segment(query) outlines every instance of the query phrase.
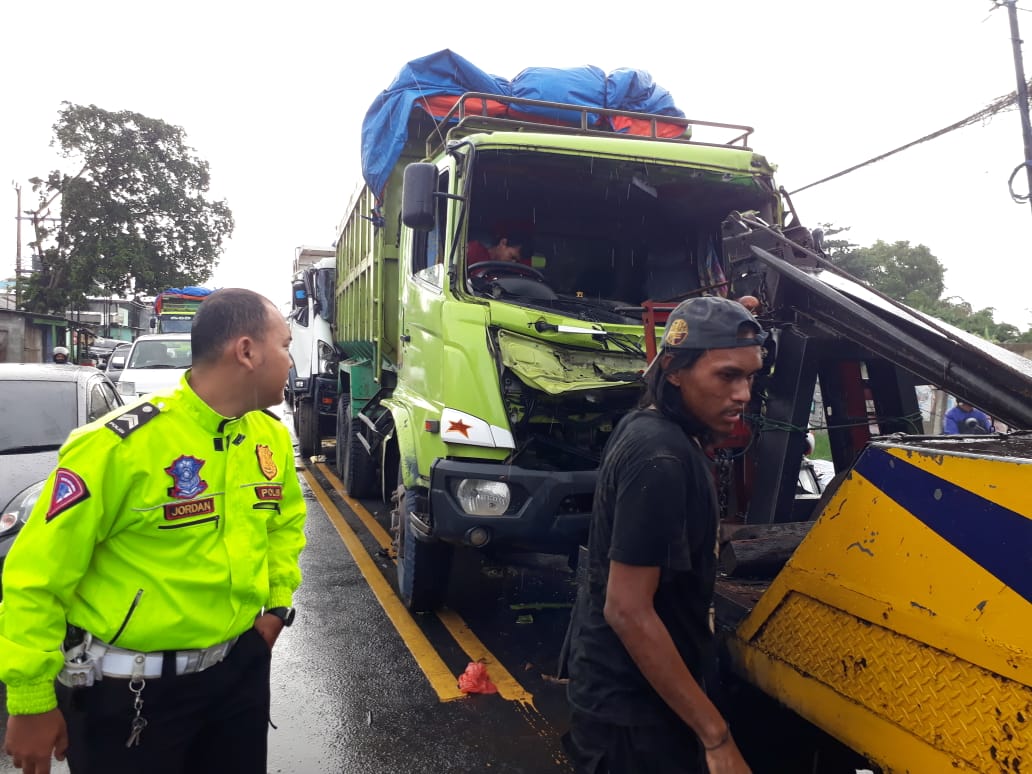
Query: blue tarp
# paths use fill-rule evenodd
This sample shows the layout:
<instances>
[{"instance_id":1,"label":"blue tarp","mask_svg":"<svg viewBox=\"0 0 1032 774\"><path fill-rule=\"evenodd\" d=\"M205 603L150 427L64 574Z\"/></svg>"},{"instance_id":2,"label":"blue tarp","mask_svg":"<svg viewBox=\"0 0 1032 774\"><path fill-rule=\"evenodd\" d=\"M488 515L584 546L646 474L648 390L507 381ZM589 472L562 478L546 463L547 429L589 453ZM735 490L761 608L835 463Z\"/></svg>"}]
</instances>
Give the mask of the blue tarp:
<instances>
[{"instance_id":1,"label":"blue tarp","mask_svg":"<svg viewBox=\"0 0 1032 774\"><path fill-rule=\"evenodd\" d=\"M669 92L656 84L646 71L620 67L608 75L598 67L590 66L563 69L539 67L525 69L511 81L484 72L456 53L446 49L412 61L405 65L390 86L377 97L366 113L362 129L362 168L365 181L378 198L382 198L386 182L406 143L409 116L418 98L445 95L459 96L469 91L574 104L580 106L619 109L679 117L685 116L675 105ZM527 108L522 111L553 121L579 123L579 115L572 115L567 111ZM591 114L591 120L598 124L599 114Z\"/></svg>"},{"instance_id":2,"label":"blue tarp","mask_svg":"<svg viewBox=\"0 0 1032 774\"><path fill-rule=\"evenodd\" d=\"M197 286L190 286L182 288L170 288L162 292L165 293L177 294L191 296L206 296L213 292L211 289Z\"/></svg>"}]
</instances>

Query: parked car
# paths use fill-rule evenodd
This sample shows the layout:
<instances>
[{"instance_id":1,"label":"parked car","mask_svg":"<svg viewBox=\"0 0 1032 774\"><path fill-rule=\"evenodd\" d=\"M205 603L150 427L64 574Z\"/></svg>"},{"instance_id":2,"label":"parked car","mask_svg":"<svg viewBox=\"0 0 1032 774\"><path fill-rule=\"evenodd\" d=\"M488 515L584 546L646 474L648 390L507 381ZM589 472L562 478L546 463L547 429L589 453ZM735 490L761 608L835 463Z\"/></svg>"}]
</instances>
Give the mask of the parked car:
<instances>
[{"instance_id":1,"label":"parked car","mask_svg":"<svg viewBox=\"0 0 1032 774\"><path fill-rule=\"evenodd\" d=\"M132 346L132 342L120 342L111 352L107 358L103 370L108 377L113 383L117 383L126 364L129 352Z\"/></svg>"},{"instance_id":2,"label":"parked car","mask_svg":"<svg viewBox=\"0 0 1032 774\"><path fill-rule=\"evenodd\" d=\"M98 336L91 343L86 352L87 357L94 361L98 369L104 370L109 358L116 349L125 346L131 346L131 343L120 339L102 337Z\"/></svg>"},{"instance_id":3,"label":"parked car","mask_svg":"<svg viewBox=\"0 0 1032 774\"><path fill-rule=\"evenodd\" d=\"M110 379L94 367L50 364L0 364L0 502L4 505L0 515L0 567L37 500L45 479L56 465L59 449L73 429L99 418L124 404Z\"/></svg>"},{"instance_id":4,"label":"parked car","mask_svg":"<svg viewBox=\"0 0 1032 774\"><path fill-rule=\"evenodd\" d=\"M126 397L134 397L170 387L174 387L192 363L192 354L190 332L184 333L154 334L141 335L134 342L128 354L126 363L117 383L119 392Z\"/></svg>"}]
</instances>

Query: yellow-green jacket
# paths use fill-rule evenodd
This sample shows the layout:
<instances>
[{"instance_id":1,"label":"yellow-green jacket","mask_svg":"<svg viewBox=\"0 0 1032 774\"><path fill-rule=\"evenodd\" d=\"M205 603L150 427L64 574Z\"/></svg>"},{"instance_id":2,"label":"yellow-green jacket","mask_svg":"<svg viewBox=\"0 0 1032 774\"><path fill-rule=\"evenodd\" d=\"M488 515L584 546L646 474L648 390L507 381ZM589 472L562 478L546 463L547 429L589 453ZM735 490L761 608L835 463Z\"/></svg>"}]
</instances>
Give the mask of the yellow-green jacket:
<instances>
[{"instance_id":1,"label":"yellow-green jacket","mask_svg":"<svg viewBox=\"0 0 1032 774\"><path fill-rule=\"evenodd\" d=\"M141 652L202 648L228 640L249 628L263 607L289 606L301 579L298 558L304 543L305 510L287 429L274 417L259 410L231 420L216 413L193 392L185 375L176 389L151 395L73 432L60 451L57 469L49 476L31 515L14 544L4 566L4 597L0 610L0 680L6 684L9 714L36 714L56 707L54 681L64 662L60 649L69 622L112 644Z\"/></svg>"}]
</instances>

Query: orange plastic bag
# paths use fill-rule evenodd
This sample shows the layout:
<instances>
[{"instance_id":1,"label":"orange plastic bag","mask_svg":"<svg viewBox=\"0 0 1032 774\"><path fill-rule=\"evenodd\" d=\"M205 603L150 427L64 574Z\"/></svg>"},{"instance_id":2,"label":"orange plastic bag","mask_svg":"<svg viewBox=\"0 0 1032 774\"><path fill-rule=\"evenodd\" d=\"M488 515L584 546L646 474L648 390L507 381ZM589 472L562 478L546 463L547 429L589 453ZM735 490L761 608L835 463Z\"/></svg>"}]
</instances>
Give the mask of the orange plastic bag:
<instances>
[{"instance_id":1,"label":"orange plastic bag","mask_svg":"<svg viewBox=\"0 0 1032 774\"><path fill-rule=\"evenodd\" d=\"M493 694L498 692L496 686L491 682L487 670L486 665L480 662L470 662L462 675L458 679L458 686L462 692L467 693Z\"/></svg>"}]
</instances>

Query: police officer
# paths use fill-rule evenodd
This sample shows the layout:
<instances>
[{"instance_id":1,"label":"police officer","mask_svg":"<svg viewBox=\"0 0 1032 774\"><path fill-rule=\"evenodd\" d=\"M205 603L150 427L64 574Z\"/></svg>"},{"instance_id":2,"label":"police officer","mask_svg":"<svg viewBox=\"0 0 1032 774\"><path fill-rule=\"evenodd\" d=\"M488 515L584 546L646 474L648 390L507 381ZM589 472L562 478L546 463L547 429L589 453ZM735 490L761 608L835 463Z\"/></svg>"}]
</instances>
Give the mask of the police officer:
<instances>
[{"instance_id":1,"label":"police officer","mask_svg":"<svg viewBox=\"0 0 1032 774\"><path fill-rule=\"evenodd\" d=\"M175 389L153 394L74 432L68 439L32 513L6 561L0 623L0 678L7 686L9 720L4 748L25 774L49 773L52 755L67 759L74 774L137 772L265 772L269 707L269 667L272 647L283 627L293 621L292 595L299 584L305 510L286 427L262 409L279 403L289 368L289 329L271 301L243 288L214 291L199 308L192 329L193 366Z\"/></svg>"},{"instance_id":2,"label":"police officer","mask_svg":"<svg viewBox=\"0 0 1032 774\"><path fill-rule=\"evenodd\" d=\"M747 774L749 770L724 719L704 692L704 676L712 671L714 660L711 608L715 581L718 511L710 466L703 447L734 430L749 400L753 376L762 366L761 347L766 334L744 305L721 297L696 297L680 303L667 320L660 353L646 373L646 392L640 408L622 419L607 444L598 474L590 532L587 581L580 586L571 622L568 696L573 710L570 730L563 743L578 774Z\"/></svg>"},{"instance_id":3,"label":"police officer","mask_svg":"<svg viewBox=\"0 0 1032 774\"><path fill-rule=\"evenodd\" d=\"M58 346L54 348L52 356L53 362L57 364L67 364L69 361L69 350L63 346Z\"/></svg>"}]
</instances>

